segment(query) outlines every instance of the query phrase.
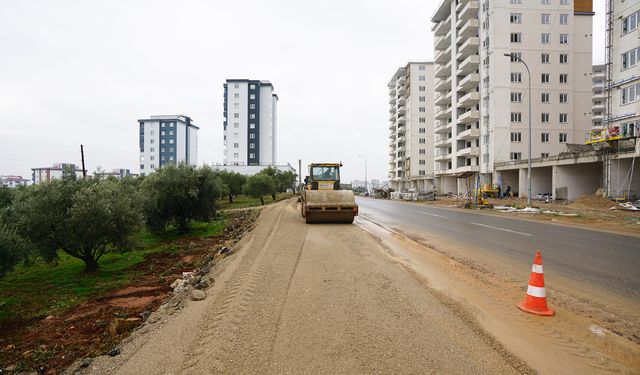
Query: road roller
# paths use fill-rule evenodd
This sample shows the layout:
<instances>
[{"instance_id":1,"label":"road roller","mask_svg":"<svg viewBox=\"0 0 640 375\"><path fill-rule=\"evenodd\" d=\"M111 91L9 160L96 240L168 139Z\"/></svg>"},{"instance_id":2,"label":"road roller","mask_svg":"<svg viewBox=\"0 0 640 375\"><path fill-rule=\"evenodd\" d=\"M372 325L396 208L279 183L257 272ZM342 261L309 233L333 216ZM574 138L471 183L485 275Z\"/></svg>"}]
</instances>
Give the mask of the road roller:
<instances>
[{"instance_id":1,"label":"road roller","mask_svg":"<svg viewBox=\"0 0 640 375\"><path fill-rule=\"evenodd\" d=\"M305 179L305 184L304 189L301 194L301 214L306 219L306 223L352 223L356 215L358 215L358 207L355 201L355 197L352 190L341 190L340 183L340 168L343 163L313 163L309 165L309 174Z\"/></svg>"}]
</instances>

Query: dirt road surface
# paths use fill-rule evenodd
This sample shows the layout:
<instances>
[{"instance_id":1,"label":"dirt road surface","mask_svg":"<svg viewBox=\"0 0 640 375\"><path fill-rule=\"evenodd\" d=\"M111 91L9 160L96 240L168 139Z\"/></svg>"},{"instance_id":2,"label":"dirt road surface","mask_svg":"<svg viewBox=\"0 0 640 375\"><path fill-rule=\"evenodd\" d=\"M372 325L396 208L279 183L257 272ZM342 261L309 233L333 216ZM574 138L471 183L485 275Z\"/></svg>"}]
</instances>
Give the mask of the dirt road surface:
<instances>
[{"instance_id":1,"label":"dirt road surface","mask_svg":"<svg viewBox=\"0 0 640 375\"><path fill-rule=\"evenodd\" d=\"M190 301L174 314L156 315L155 323L144 326L122 345L120 356L96 358L85 373L102 374L201 374L223 373L236 374L290 373L339 374L344 373L443 374L494 373L498 374L529 373L534 371L485 331L466 308L443 293L430 287L428 280L391 255L381 242L358 225L305 225L294 199L264 208L256 227L239 242L235 253L217 266L214 285L207 290L207 298L202 301Z\"/></svg>"}]
</instances>

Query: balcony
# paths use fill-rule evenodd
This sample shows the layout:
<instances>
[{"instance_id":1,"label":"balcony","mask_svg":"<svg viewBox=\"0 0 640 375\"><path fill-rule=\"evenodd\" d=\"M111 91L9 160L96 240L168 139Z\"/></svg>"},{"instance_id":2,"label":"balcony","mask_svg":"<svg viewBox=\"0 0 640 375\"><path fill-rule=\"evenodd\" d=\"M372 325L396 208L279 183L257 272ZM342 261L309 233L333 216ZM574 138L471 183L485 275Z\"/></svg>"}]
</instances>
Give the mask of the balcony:
<instances>
[{"instance_id":1,"label":"balcony","mask_svg":"<svg viewBox=\"0 0 640 375\"><path fill-rule=\"evenodd\" d=\"M465 112L458 116L458 123L463 124L471 123L479 121L480 117L480 111L476 109Z\"/></svg>"},{"instance_id":2,"label":"balcony","mask_svg":"<svg viewBox=\"0 0 640 375\"><path fill-rule=\"evenodd\" d=\"M398 95L405 95L406 91L406 87L403 85L398 87Z\"/></svg>"},{"instance_id":3,"label":"balcony","mask_svg":"<svg viewBox=\"0 0 640 375\"><path fill-rule=\"evenodd\" d=\"M460 27L461 23L470 19L478 19L479 2L477 0L473 0L465 3L461 2L457 5L456 9L458 13L457 18L457 23L456 27Z\"/></svg>"},{"instance_id":4,"label":"balcony","mask_svg":"<svg viewBox=\"0 0 640 375\"><path fill-rule=\"evenodd\" d=\"M435 55L435 60L434 58L435 63L440 64L444 64L450 60L451 56L452 46L447 47L444 51L438 51Z\"/></svg>"},{"instance_id":5,"label":"balcony","mask_svg":"<svg viewBox=\"0 0 640 375\"><path fill-rule=\"evenodd\" d=\"M478 35L479 23L479 19L470 19L461 24L462 26L458 32L458 36L456 40L456 44L461 44L463 41L472 37L477 37Z\"/></svg>"},{"instance_id":6,"label":"balcony","mask_svg":"<svg viewBox=\"0 0 640 375\"><path fill-rule=\"evenodd\" d=\"M436 155L434 158L435 161L439 161L440 162L449 160L452 158L452 154L451 153L447 154L444 153L440 155Z\"/></svg>"},{"instance_id":7,"label":"balcony","mask_svg":"<svg viewBox=\"0 0 640 375\"><path fill-rule=\"evenodd\" d=\"M451 113L452 107L447 107L446 109L442 109L436 113L436 114L435 118L439 120L445 120L451 117Z\"/></svg>"},{"instance_id":8,"label":"balcony","mask_svg":"<svg viewBox=\"0 0 640 375\"><path fill-rule=\"evenodd\" d=\"M459 98L457 103L458 107L464 108L465 107L469 107L479 103L480 99L480 93L478 92L470 92Z\"/></svg>"},{"instance_id":9,"label":"balcony","mask_svg":"<svg viewBox=\"0 0 640 375\"><path fill-rule=\"evenodd\" d=\"M451 99L452 95L450 90L449 92L445 93L442 94L436 97L435 104L438 106L446 106L450 104L451 104Z\"/></svg>"},{"instance_id":10,"label":"balcony","mask_svg":"<svg viewBox=\"0 0 640 375\"><path fill-rule=\"evenodd\" d=\"M448 31L446 35L439 37L436 38L435 45L435 50L446 50L451 44L451 31Z\"/></svg>"},{"instance_id":11,"label":"balcony","mask_svg":"<svg viewBox=\"0 0 640 375\"><path fill-rule=\"evenodd\" d=\"M480 129L472 128L459 133L457 137L458 140L469 140L476 139L480 137Z\"/></svg>"},{"instance_id":12,"label":"balcony","mask_svg":"<svg viewBox=\"0 0 640 375\"><path fill-rule=\"evenodd\" d=\"M396 125L395 121L390 121L389 127L390 131L394 132L394 134L396 129Z\"/></svg>"},{"instance_id":13,"label":"balcony","mask_svg":"<svg viewBox=\"0 0 640 375\"><path fill-rule=\"evenodd\" d=\"M441 139L436 139L436 140L434 144L436 148L442 148L450 146L452 143L452 138L439 138Z\"/></svg>"},{"instance_id":14,"label":"balcony","mask_svg":"<svg viewBox=\"0 0 640 375\"><path fill-rule=\"evenodd\" d=\"M432 27L433 32L436 37L438 36L445 35L450 29L450 25L451 19L449 16L447 19L434 24Z\"/></svg>"},{"instance_id":15,"label":"balcony","mask_svg":"<svg viewBox=\"0 0 640 375\"><path fill-rule=\"evenodd\" d=\"M469 156L471 157L480 155L480 148L478 147L469 147L458 150L456 154L459 157L465 157Z\"/></svg>"},{"instance_id":16,"label":"balcony","mask_svg":"<svg viewBox=\"0 0 640 375\"><path fill-rule=\"evenodd\" d=\"M435 128L435 133L438 134L446 134L450 132L452 127L452 122L446 121L441 121Z\"/></svg>"},{"instance_id":17,"label":"balcony","mask_svg":"<svg viewBox=\"0 0 640 375\"><path fill-rule=\"evenodd\" d=\"M406 113L406 107L403 105L398 107L398 115L400 116L404 116Z\"/></svg>"},{"instance_id":18,"label":"balcony","mask_svg":"<svg viewBox=\"0 0 640 375\"><path fill-rule=\"evenodd\" d=\"M395 114L396 112L396 106L391 106L389 110L390 115L391 114Z\"/></svg>"},{"instance_id":19,"label":"balcony","mask_svg":"<svg viewBox=\"0 0 640 375\"><path fill-rule=\"evenodd\" d=\"M458 53L457 58L459 59L470 55L477 54L479 49L480 42L478 37L472 37L468 39L458 48Z\"/></svg>"},{"instance_id":20,"label":"balcony","mask_svg":"<svg viewBox=\"0 0 640 375\"><path fill-rule=\"evenodd\" d=\"M457 90L460 91L470 91L472 88L479 87L479 80L480 82L479 74L475 73L468 75L464 78L458 82L458 86Z\"/></svg>"},{"instance_id":21,"label":"balcony","mask_svg":"<svg viewBox=\"0 0 640 375\"><path fill-rule=\"evenodd\" d=\"M401 106L405 106L406 102L406 99L403 97L398 99L397 103L399 107Z\"/></svg>"},{"instance_id":22,"label":"balcony","mask_svg":"<svg viewBox=\"0 0 640 375\"><path fill-rule=\"evenodd\" d=\"M456 172L460 173L467 172L479 172L480 170L480 166L476 165L469 165L471 166L466 166L458 167L456 170Z\"/></svg>"},{"instance_id":23,"label":"balcony","mask_svg":"<svg viewBox=\"0 0 640 375\"><path fill-rule=\"evenodd\" d=\"M406 142L406 138L405 136L402 136L398 137L398 142Z\"/></svg>"},{"instance_id":24,"label":"balcony","mask_svg":"<svg viewBox=\"0 0 640 375\"><path fill-rule=\"evenodd\" d=\"M393 106L396 104L396 96L394 95L392 96L390 96L389 103L392 107Z\"/></svg>"},{"instance_id":25,"label":"balcony","mask_svg":"<svg viewBox=\"0 0 640 375\"><path fill-rule=\"evenodd\" d=\"M400 127L404 127L403 126L406 122L406 117L404 116L399 116L397 119L398 126L398 130L400 130Z\"/></svg>"},{"instance_id":26,"label":"balcony","mask_svg":"<svg viewBox=\"0 0 640 375\"><path fill-rule=\"evenodd\" d=\"M471 55L461 62L458 68L457 74L460 75L464 75L475 72L478 69L479 65L480 59L479 55Z\"/></svg>"},{"instance_id":27,"label":"balcony","mask_svg":"<svg viewBox=\"0 0 640 375\"><path fill-rule=\"evenodd\" d=\"M446 65L437 65L435 70L434 73L435 77L442 79L450 76L451 75L451 71L452 63L450 60Z\"/></svg>"},{"instance_id":28,"label":"balcony","mask_svg":"<svg viewBox=\"0 0 640 375\"><path fill-rule=\"evenodd\" d=\"M435 91L438 92L443 92L450 91L451 89L451 76L449 76L445 78L447 79L440 79L436 81L435 86Z\"/></svg>"}]
</instances>

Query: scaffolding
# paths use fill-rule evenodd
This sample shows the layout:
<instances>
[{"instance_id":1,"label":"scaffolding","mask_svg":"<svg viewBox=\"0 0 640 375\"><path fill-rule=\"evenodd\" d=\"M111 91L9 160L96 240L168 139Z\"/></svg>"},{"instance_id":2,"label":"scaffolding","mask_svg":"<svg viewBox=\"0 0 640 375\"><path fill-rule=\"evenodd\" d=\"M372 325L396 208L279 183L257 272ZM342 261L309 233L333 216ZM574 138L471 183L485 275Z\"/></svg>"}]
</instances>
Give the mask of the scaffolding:
<instances>
[{"instance_id":1,"label":"scaffolding","mask_svg":"<svg viewBox=\"0 0 640 375\"><path fill-rule=\"evenodd\" d=\"M613 54L614 2L616 0L606 0L606 23L605 36L606 40L605 45L605 73L606 77L605 82L605 120L607 133L610 133L612 114L612 99L613 65L612 52ZM611 147L609 142L605 142L602 147L603 165L603 194L605 198L611 197Z\"/></svg>"}]
</instances>

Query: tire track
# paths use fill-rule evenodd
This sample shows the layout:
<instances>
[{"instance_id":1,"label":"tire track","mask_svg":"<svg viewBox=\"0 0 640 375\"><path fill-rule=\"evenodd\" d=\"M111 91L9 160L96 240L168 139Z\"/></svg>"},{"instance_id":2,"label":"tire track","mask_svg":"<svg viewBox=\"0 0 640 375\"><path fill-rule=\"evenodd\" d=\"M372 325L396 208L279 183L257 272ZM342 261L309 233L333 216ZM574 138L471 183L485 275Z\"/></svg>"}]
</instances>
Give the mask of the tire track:
<instances>
[{"instance_id":1,"label":"tire track","mask_svg":"<svg viewBox=\"0 0 640 375\"><path fill-rule=\"evenodd\" d=\"M269 231L265 243L253 247L253 240L243 247L246 253L240 266L226 283L220 295L214 302L211 308L204 316L199 327L201 332L198 338L192 342L188 352L193 354L183 363L182 374L205 373L224 373L224 367L228 353L229 344L235 340L239 325L250 304L260 279L264 273L265 267L266 253L280 227L285 211L284 207L278 207L279 211L277 217ZM199 367L202 363L206 362L205 369ZM215 343L225 343L222 345L215 345Z\"/></svg>"}]
</instances>

